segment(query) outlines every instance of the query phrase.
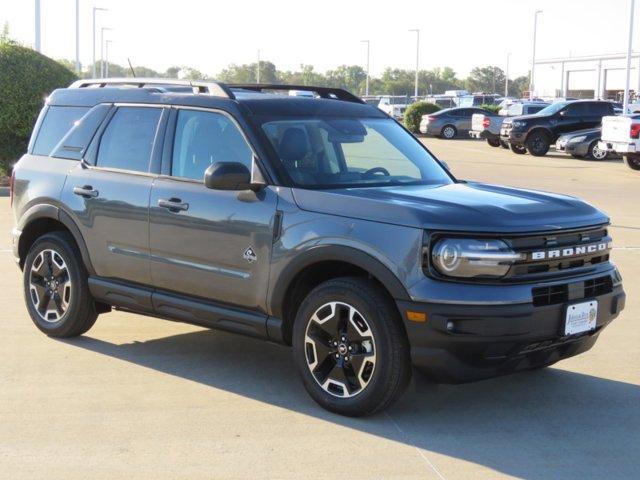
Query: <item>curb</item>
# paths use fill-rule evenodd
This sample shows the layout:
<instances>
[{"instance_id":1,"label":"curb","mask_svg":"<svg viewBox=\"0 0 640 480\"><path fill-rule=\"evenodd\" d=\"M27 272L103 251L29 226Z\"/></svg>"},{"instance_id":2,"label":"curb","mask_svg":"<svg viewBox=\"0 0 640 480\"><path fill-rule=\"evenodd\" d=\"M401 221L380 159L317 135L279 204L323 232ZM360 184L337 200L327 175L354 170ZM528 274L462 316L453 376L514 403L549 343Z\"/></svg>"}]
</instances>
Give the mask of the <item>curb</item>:
<instances>
[{"instance_id":1,"label":"curb","mask_svg":"<svg viewBox=\"0 0 640 480\"><path fill-rule=\"evenodd\" d=\"M0 187L0 197L7 197L10 195L10 191L9 187Z\"/></svg>"}]
</instances>

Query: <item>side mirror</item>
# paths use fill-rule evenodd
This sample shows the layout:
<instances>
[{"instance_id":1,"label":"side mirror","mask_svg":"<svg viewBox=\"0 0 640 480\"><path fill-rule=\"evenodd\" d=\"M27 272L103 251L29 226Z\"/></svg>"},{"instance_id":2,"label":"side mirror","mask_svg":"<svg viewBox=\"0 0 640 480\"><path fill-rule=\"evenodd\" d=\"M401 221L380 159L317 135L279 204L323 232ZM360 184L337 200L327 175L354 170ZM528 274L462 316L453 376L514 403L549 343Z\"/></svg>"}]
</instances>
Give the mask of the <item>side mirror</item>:
<instances>
[{"instance_id":1,"label":"side mirror","mask_svg":"<svg viewBox=\"0 0 640 480\"><path fill-rule=\"evenodd\" d=\"M204 175L204 185L208 188L216 190L235 190L233 191L254 189L256 186L251 183L251 173L247 167L243 164L238 162L216 162L207 168Z\"/></svg>"},{"instance_id":2,"label":"side mirror","mask_svg":"<svg viewBox=\"0 0 640 480\"><path fill-rule=\"evenodd\" d=\"M563 110L559 112L559 115L563 117L566 116L567 116L567 110Z\"/></svg>"}]
</instances>

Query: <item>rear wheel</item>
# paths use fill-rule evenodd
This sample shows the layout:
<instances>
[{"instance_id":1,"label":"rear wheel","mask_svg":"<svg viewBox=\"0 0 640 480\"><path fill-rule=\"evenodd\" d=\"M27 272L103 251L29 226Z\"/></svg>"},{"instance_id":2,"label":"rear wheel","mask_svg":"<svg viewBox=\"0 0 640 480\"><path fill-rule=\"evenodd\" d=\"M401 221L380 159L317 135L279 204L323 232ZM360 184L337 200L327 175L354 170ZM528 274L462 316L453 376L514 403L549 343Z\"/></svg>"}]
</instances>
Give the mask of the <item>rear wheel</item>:
<instances>
[{"instance_id":1,"label":"rear wheel","mask_svg":"<svg viewBox=\"0 0 640 480\"><path fill-rule=\"evenodd\" d=\"M55 337L73 337L83 334L91 328L97 319L96 306L89 292L87 281L87 273L81 259L80 254L71 235L64 232L53 232L40 237L31 247L25 261L23 273L24 294L29 313L36 326L47 335Z\"/></svg>"},{"instance_id":2,"label":"rear wheel","mask_svg":"<svg viewBox=\"0 0 640 480\"><path fill-rule=\"evenodd\" d=\"M509 144L507 142L500 140L500 146L505 149L509 149Z\"/></svg>"},{"instance_id":3,"label":"rear wheel","mask_svg":"<svg viewBox=\"0 0 640 480\"><path fill-rule=\"evenodd\" d=\"M456 137L457 133L457 129L452 125L446 125L442 128L441 133L441 137L445 139L452 139Z\"/></svg>"},{"instance_id":4,"label":"rear wheel","mask_svg":"<svg viewBox=\"0 0 640 480\"><path fill-rule=\"evenodd\" d=\"M625 165L633 170L640 170L640 155L638 154L628 154L623 157L623 158Z\"/></svg>"},{"instance_id":5,"label":"rear wheel","mask_svg":"<svg viewBox=\"0 0 640 480\"><path fill-rule=\"evenodd\" d=\"M592 142L589 146L588 154L586 158L599 161L607 159L608 155L608 151L599 148L597 139L596 141Z\"/></svg>"},{"instance_id":6,"label":"rear wheel","mask_svg":"<svg viewBox=\"0 0 640 480\"><path fill-rule=\"evenodd\" d=\"M548 135L541 131L535 131L529 135L526 141L527 150L531 155L536 156L544 156L549 150L551 142Z\"/></svg>"},{"instance_id":7,"label":"rear wheel","mask_svg":"<svg viewBox=\"0 0 640 480\"><path fill-rule=\"evenodd\" d=\"M350 416L368 415L385 408L395 401L403 392L410 378L411 371L408 341L395 306L384 290L372 281L356 277L345 277L324 282L310 293L299 308L293 329L293 355L305 387L313 399L324 408L337 413Z\"/></svg>"},{"instance_id":8,"label":"rear wheel","mask_svg":"<svg viewBox=\"0 0 640 480\"><path fill-rule=\"evenodd\" d=\"M495 147L499 147L501 144L500 140L495 138L487 138L487 142L490 146Z\"/></svg>"},{"instance_id":9,"label":"rear wheel","mask_svg":"<svg viewBox=\"0 0 640 480\"><path fill-rule=\"evenodd\" d=\"M509 147L513 153L520 154L518 155L526 154L527 151L525 147L523 146L511 144L509 144Z\"/></svg>"}]
</instances>

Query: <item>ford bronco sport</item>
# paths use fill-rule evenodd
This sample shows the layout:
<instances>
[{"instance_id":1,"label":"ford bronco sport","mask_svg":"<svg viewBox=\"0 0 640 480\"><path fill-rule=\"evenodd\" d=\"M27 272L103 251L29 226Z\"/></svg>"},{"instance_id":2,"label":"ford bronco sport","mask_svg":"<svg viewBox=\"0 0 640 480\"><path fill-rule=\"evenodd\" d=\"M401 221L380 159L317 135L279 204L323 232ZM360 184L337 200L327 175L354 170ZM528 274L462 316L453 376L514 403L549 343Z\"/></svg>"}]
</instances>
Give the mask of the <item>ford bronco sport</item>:
<instances>
[{"instance_id":1,"label":"ford bronco sport","mask_svg":"<svg viewBox=\"0 0 640 480\"><path fill-rule=\"evenodd\" d=\"M16 223L13 233L14 256L23 272L26 306L35 326L51 337L73 337L87 332L100 314L113 308L240 333L293 346L292 356L308 393L324 408L347 415L366 415L387 407L404 391L414 366L439 382L462 382L546 366L590 349L603 329L624 307L625 296L617 268L608 260L612 248L607 215L577 198L457 180L419 141L392 118L344 90L306 86L250 85L134 79L83 80L51 94L37 121L27 152L13 168L11 201ZM314 91L315 99L280 94L290 89Z\"/></svg>"}]
</instances>

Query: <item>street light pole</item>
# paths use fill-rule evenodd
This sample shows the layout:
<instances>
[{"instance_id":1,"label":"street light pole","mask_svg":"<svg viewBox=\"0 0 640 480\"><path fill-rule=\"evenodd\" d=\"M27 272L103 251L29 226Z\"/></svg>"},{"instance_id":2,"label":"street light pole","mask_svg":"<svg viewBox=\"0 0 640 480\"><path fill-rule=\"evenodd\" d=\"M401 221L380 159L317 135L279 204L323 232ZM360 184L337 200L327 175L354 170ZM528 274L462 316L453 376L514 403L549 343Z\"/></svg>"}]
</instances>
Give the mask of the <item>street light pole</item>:
<instances>
[{"instance_id":1,"label":"street light pole","mask_svg":"<svg viewBox=\"0 0 640 480\"><path fill-rule=\"evenodd\" d=\"M505 78L505 92L504 96L508 98L508 93L509 73L509 63L511 52L508 52L507 55L506 67Z\"/></svg>"},{"instance_id":2,"label":"street light pole","mask_svg":"<svg viewBox=\"0 0 640 480\"><path fill-rule=\"evenodd\" d=\"M76 0L75 4L76 8L75 26L76 40L76 54L75 69L77 74L79 74L81 69L80 64L80 43L79 12L80 8L79 7L79 0Z\"/></svg>"},{"instance_id":3,"label":"street light pole","mask_svg":"<svg viewBox=\"0 0 640 480\"><path fill-rule=\"evenodd\" d=\"M105 73L104 70L104 32L113 29L109 27L102 27L101 30L100 49L101 53L100 60L100 78L103 78Z\"/></svg>"},{"instance_id":4,"label":"street light pole","mask_svg":"<svg viewBox=\"0 0 640 480\"><path fill-rule=\"evenodd\" d=\"M35 20L35 49L37 52L41 52L41 9L40 0L35 0L35 16L34 14Z\"/></svg>"},{"instance_id":5,"label":"street light pole","mask_svg":"<svg viewBox=\"0 0 640 480\"><path fill-rule=\"evenodd\" d=\"M370 41L368 40L362 40L361 43L366 43L367 47L366 62L366 76L365 95L369 96L369 87L370 75L369 71L370 67Z\"/></svg>"},{"instance_id":6,"label":"street light pole","mask_svg":"<svg viewBox=\"0 0 640 480\"><path fill-rule=\"evenodd\" d=\"M543 10L536 10L534 16L533 44L531 71L530 76L530 81L529 96L530 100L533 100L534 80L535 59L536 53L537 24L538 16Z\"/></svg>"},{"instance_id":7,"label":"street light pole","mask_svg":"<svg viewBox=\"0 0 640 480\"><path fill-rule=\"evenodd\" d=\"M92 62L93 78L96 78L96 11L107 11L107 9L99 7L93 7L93 25L92 29L93 39L92 58Z\"/></svg>"},{"instance_id":8,"label":"street light pole","mask_svg":"<svg viewBox=\"0 0 640 480\"><path fill-rule=\"evenodd\" d=\"M623 114L626 114L627 112L629 101L630 74L631 64L631 58L632 48L633 34L634 12L634 8L635 0L630 0L629 27L629 35L627 52L626 59L626 77L624 94L623 105Z\"/></svg>"},{"instance_id":9,"label":"street light pole","mask_svg":"<svg viewBox=\"0 0 640 480\"><path fill-rule=\"evenodd\" d=\"M420 30L418 29L411 29L410 32L416 32L416 62L415 79L414 96L417 101L418 93L419 70L419 44Z\"/></svg>"},{"instance_id":10,"label":"street light pole","mask_svg":"<svg viewBox=\"0 0 640 480\"><path fill-rule=\"evenodd\" d=\"M260 51L258 48L257 55L257 70L256 75L257 79L256 83L259 84L260 84L260 68L261 62L260 55Z\"/></svg>"},{"instance_id":11,"label":"street light pole","mask_svg":"<svg viewBox=\"0 0 640 480\"><path fill-rule=\"evenodd\" d=\"M113 43L113 41L111 40L106 40L105 45L105 78L109 78L109 44Z\"/></svg>"}]
</instances>

